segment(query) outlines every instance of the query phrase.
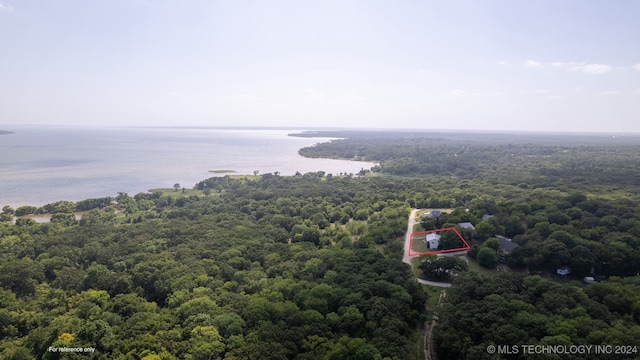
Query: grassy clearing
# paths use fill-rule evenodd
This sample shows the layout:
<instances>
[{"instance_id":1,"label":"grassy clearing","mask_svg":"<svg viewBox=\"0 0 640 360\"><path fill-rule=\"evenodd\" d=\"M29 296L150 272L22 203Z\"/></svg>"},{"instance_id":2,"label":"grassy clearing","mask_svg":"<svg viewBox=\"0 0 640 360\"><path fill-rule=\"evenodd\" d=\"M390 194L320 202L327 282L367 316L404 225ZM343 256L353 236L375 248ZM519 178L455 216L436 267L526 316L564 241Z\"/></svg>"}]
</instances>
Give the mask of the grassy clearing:
<instances>
[{"instance_id":1,"label":"grassy clearing","mask_svg":"<svg viewBox=\"0 0 640 360\"><path fill-rule=\"evenodd\" d=\"M228 179L236 180L240 180L255 181L261 178L261 175L226 175L230 178Z\"/></svg>"},{"instance_id":2,"label":"grassy clearing","mask_svg":"<svg viewBox=\"0 0 640 360\"><path fill-rule=\"evenodd\" d=\"M155 189L150 189L149 192L154 193L161 193L162 196L180 197L197 196L205 196L202 190L190 189L185 188L177 190L174 188L159 188Z\"/></svg>"},{"instance_id":3,"label":"grassy clearing","mask_svg":"<svg viewBox=\"0 0 640 360\"><path fill-rule=\"evenodd\" d=\"M469 271L473 271L485 275L490 276L494 276L497 272L498 271L494 270L487 269L479 265L477 261L474 259L470 258L467 256L468 261L468 265ZM461 256L463 255L458 255Z\"/></svg>"},{"instance_id":4,"label":"grassy clearing","mask_svg":"<svg viewBox=\"0 0 640 360\"><path fill-rule=\"evenodd\" d=\"M414 238L411 244L411 248L412 252L419 253L425 252L429 251L423 239L419 236Z\"/></svg>"},{"instance_id":5,"label":"grassy clearing","mask_svg":"<svg viewBox=\"0 0 640 360\"><path fill-rule=\"evenodd\" d=\"M428 314L431 315L435 309L438 304L439 299L441 293L444 288L435 286L427 285L423 285L427 290L428 296L426 305L428 310Z\"/></svg>"}]
</instances>

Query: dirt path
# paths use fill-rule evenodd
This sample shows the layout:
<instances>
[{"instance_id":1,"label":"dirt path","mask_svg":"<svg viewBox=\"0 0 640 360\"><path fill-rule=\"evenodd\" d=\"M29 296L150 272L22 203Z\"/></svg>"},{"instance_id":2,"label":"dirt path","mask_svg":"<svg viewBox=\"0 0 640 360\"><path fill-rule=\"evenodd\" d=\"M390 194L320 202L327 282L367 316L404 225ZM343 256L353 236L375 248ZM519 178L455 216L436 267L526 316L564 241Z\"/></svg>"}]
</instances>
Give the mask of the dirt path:
<instances>
[{"instance_id":1,"label":"dirt path","mask_svg":"<svg viewBox=\"0 0 640 360\"><path fill-rule=\"evenodd\" d=\"M427 320L425 323L424 344L424 354L426 360L437 360L437 356L435 352L433 341L433 330L439 319L435 312L434 308L434 313L431 320ZM416 215L419 209L412 209L408 220L407 231L405 235L403 258L403 262L411 265L412 256L409 256L411 244L411 236L415 226L418 222ZM416 280L420 283L445 288L451 287L451 283L428 281L416 277ZM446 295L446 289L442 289L436 307L437 308L441 306ZM438 256L453 256L467 253L467 250L441 254ZM461 257L468 263L469 261L465 256Z\"/></svg>"},{"instance_id":2,"label":"dirt path","mask_svg":"<svg viewBox=\"0 0 640 360\"><path fill-rule=\"evenodd\" d=\"M438 320L437 316L434 308L434 314L429 324L427 325L428 319L425 323L424 348L425 360L437 360L437 358L433 344L432 331ZM419 209L412 209L409 217L407 229L405 236L404 250L403 255L403 262L412 265L411 262L412 257L409 254L411 243L411 237L414 227L417 222L416 215ZM451 283L435 282L421 279L416 277L416 279L419 283L446 288L451 286ZM446 294L446 289L443 289L440 294L436 307L440 307Z\"/></svg>"},{"instance_id":3,"label":"dirt path","mask_svg":"<svg viewBox=\"0 0 640 360\"><path fill-rule=\"evenodd\" d=\"M433 329L437 323L439 319L435 313L435 308L434 310L434 314L432 318L431 322L426 328L424 338L424 348L425 360L437 360L437 358L433 344ZM446 295L446 291L447 290L443 289L440 294L436 307L440 307Z\"/></svg>"},{"instance_id":4,"label":"dirt path","mask_svg":"<svg viewBox=\"0 0 640 360\"><path fill-rule=\"evenodd\" d=\"M417 222L415 218L417 213L420 209L412 209L408 221L407 232L406 230L405 238L403 258L403 262L411 265L411 257L409 256L409 252L411 244L411 235L415 226Z\"/></svg>"},{"instance_id":5,"label":"dirt path","mask_svg":"<svg viewBox=\"0 0 640 360\"><path fill-rule=\"evenodd\" d=\"M409 264L411 267L411 261L412 257L409 256L409 254L411 243L411 235L413 232L414 226L417 224L416 215L419 209L412 209L408 221L407 232L406 230L405 239L403 257L403 262ZM452 283L438 282L430 281L418 278L416 278L419 283L433 286L442 287L450 287Z\"/></svg>"}]
</instances>

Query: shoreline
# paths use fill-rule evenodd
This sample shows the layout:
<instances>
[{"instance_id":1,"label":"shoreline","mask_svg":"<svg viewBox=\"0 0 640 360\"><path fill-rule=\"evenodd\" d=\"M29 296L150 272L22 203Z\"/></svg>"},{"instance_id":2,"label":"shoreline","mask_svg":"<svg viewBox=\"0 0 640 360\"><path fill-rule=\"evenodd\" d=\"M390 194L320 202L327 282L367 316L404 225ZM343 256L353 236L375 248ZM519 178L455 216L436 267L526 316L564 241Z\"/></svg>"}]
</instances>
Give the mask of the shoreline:
<instances>
[{"instance_id":1,"label":"shoreline","mask_svg":"<svg viewBox=\"0 0 640 360\"><path fill-rule=\"evenodd\" d=\"M200 196L211 196L204 191L192 188L187 188L181 187L177 189L172 187L164 187L160 188L153 188L133 194L129 194L130 197L140 193L153 194L158 193L164 196L175 196L179 197ZM37 212L18 216L13 213L11 223L15 224L16 220L22 218L31 219L38 223L48 223L55 212ZM31 207L40 209L48 205L60 202L67 202L76 203L87 200L98 199L102 197L88 197L76 201L68 200L58 200L40 205L17 205L7 204L1 205L17 209L23 207ZM239 180L256 179L263 175L272 173L259 174L261 175L247 174L228 174L223 176L233 180ZM77 220L81 220L82 216L91 210L72 211ZM296 177L296 175L277 175L284 177ZM333 175L337 177L348 175ZM112 198L115 202L115 197ZM363 177L368 175L362 175ZM107 195L104 197L110 197Z\"/></svg>"},{"instance_id":2,"label":"shoreline","mask_svg":"<svg viewBox=\"0 0 640 360\"><path fill-rule=\"evenodd\" d=\"M329 140L291 140L286 131L268 132L241 131L236 133L173 131L145 132L114 129L104 133L91 128L86 131L69 131L57 128L52 133L49 129L21 127L20 137L7 137L0 146L1 151L19 154L0 163L7 170L0 178L0 207L7 205L12 207L31 206L39 207L60 201L78 201L109 196L114 197L123 192L133 195L146 192L150 189L170 187L177 182L189 189L200 181L213 177L232 175L247 175L277 173L283 176L320 171L336 175L342 173L357 173L362 168L369 169L376 165L372 162L356 162L340 159L303 157L298 150ZM179 149L162 151L151 156L147 148L159 146L165 142L175 146L163 146L162 149ZM68 145L70 141L76 142L75 151L70 152ZM47 148L47 154L40 153L39 148ZM289 127L290 132L300 131Z\"/></svg>"},{"instance_id":3,"label":"shoreline","mask_svg":"<svg viewBox=\"0 0 640 360\"><path fill-rule=\"evenodd\" d=\"M160 193L166 195L176 195L180 196L201 195L203 191L195 189L192 187L180 187L178 191L171 187L154 187L135 192L129 192L121 191L116 193L127 193L130 197L140 193L150 194L155 193ZM93 199L97 199L105 197L112 197L115 199L116 195L104 195L99 195L82 197L77 200L59 199L40 204L28 203L13 204L5 203L0 203L0 207L7 206L11 207L15 209L26 206L38 208L41 208L47 205L63 201L67 201L75 203L86 200ZM227 177L231 179L238 179L255 178L267 174L274 174L274 172L269 172L257 174L239 173L233 170L228 173L224 173L223 177ZM45 217L50 218L53 213L41 213L39 214L28 214L23 216L17 217L14 216L14 222L16 218L29 217ZM295 177L296 175L292 174L290 175L278 175L285 177ZM205 180L212 177L203 177L200 181ZM331 174L337 177L347 175ZM339 160L337 159L325 159L328 160Z\"/></svg>"}]
</instances>

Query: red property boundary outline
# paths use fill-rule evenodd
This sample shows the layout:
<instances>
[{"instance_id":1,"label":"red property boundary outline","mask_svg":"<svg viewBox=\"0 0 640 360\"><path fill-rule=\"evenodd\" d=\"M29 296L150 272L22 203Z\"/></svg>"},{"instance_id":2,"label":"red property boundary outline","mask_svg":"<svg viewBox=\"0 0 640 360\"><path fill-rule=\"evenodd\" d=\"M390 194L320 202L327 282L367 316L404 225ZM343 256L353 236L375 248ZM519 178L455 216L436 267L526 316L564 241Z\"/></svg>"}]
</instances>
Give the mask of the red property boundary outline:
<instances>
[{"instance_id":1,"label":"red property boundary outline","mask_svg":"<svg viewBox=\"0 0 640 360\"><path fill-rule=\"evenodd\" d=\"M425 255L446 253L450 252L463 251L468 250L471 248L467 241L463 237L455 227L448 227L450 228L445 228L433 230L414 232L411 233L410 244L408 251L408 256L412 257ZM441 232L448 230L453 230L462 241L465 245L464 247L442 250L430 251L418 253L413 253L412 250L414 235L418 235L425 234Z\"/></svg>"}]
</instances>

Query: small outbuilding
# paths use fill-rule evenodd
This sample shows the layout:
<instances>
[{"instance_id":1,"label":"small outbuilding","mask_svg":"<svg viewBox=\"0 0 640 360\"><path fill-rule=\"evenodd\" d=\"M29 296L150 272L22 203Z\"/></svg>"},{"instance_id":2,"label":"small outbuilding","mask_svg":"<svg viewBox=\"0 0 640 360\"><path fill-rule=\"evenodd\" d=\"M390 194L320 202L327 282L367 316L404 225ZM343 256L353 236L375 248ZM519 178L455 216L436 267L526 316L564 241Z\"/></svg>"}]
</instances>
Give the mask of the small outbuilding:
<instances>
[{"instance_id":1,"label":"small outbuilding","mask_svg":"<svg viewBox=\"0 0 640 360\"><path fill-rule=\"evenodd\" d=\"M425 242L429 250L434 250L438 249L439 243L440 235L436 233L430 233L426 235L426 237Z\"/></svg>"},{"instance_id":2,"label":"small outbuilding","mask_svg":"<svg viewBox=\"0 0 640 360\"><path fill-rule=\"evenodd\" d=\"M462 229L469 229L473 231L475 231L475 229L474 225L470 222L464 222L456 224Z\"/></svg>"},{"instance_id":3,"label":"small outbuilding","mask_svg":"<svg viewBox=\"0 0 640 360\"><path fill-rule=\"evenodd\" d=\"M442 215L442 211L437 209L435 209L431 211L424 214L423 216L426 217L430 218L434 218L434 219L439 217Z\"/></svg>"}]
</instances>

